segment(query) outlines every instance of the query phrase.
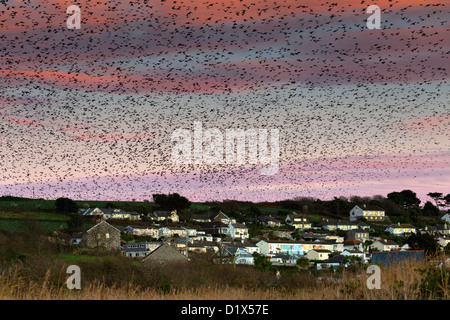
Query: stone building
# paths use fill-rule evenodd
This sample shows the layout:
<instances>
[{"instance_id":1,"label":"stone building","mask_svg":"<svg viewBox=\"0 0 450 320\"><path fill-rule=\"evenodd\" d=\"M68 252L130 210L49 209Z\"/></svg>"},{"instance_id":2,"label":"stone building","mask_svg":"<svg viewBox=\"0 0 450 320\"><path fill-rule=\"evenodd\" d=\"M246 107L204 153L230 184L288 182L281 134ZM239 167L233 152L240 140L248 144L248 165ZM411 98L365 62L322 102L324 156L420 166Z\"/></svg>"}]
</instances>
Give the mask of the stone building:
<instances>
[{"instance_id":1,"label":"stone building","mask_svg":"<svg viewBox=\"0 0 450 320\"><path fill-rule=\"evenodd\" d=\"M102 221L97 224L84 232L81 243L85 246L89 248L104 248L108 250L120 250L120 231L116 228L105 221Z\"/></svg>"}]
</instances>

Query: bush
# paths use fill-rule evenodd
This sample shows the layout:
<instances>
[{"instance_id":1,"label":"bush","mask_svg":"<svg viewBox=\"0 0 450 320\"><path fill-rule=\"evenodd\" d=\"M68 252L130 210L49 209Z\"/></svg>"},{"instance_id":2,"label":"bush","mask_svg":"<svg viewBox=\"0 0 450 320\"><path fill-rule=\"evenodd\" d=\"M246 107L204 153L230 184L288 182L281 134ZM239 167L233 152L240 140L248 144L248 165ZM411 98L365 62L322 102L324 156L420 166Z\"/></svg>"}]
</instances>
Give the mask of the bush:
<instances>
[{"instance_id":1,"label":"bush","mask_svg":"<svg viewBox=\"0 0 450 320\"><path fill-rule=\"evenodd\" d=\"M419 290L418 299L439 299L448 300L450 297L450 270L445 267L440 267L430 266L425 269L420 269L419 271L423 277L422 279L414 284L414 287Z\"/></svg>"}]
</instances>

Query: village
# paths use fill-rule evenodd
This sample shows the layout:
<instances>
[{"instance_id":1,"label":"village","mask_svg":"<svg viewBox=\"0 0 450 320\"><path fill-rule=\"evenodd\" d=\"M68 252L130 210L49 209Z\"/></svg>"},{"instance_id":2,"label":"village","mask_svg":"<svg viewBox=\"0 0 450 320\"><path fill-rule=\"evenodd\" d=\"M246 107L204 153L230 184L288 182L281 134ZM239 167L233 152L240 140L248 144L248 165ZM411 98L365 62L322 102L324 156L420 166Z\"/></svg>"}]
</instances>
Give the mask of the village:
<instances>
[{"instance_id":1,"label":"village","mask_svg":"<svg viewBox=\"0 0 450 320\"><path fill-rule=\"evenodd\" d=\"M445 214L440 218L441 224L419 228L411 224L401 223L391 223L383 208L367 204L354 206L348 213L348 219L336 219L323 218L319 221L312 222L307 214L293 212L284 216L264 215L239 223L236 218L221 211L211 214L194 215L187 221L181 221L177 210L167 211L154 211L146 215L115 208L86 208L78 210L78 214L84 217L94 218L97 223L83 232L71 234L70 241L72 245L83 248L119 251L125 256L146 263L188 262L199 257L215 263L230 263L238 265L255 265L256 258L264 255L273 266L301 266L318 270L343 268L357 263L387 263L404 259L425 259L425 251L411 248L406 241L411 234L427 234L433 237L441 251L448 249L450 240L450 214ZM252 232L256 227L259 232Z\"/></svg>"}]
</instances>

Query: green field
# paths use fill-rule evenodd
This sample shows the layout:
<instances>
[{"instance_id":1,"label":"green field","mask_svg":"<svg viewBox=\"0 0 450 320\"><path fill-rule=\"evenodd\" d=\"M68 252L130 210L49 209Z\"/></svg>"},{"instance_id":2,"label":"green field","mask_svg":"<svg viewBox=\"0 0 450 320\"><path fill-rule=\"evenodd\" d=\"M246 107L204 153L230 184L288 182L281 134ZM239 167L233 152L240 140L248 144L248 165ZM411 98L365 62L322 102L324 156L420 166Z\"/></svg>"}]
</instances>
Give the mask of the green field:
<instances>
[{"instance_id":1,"label":"green field","mask_svg":"<svg viewBox=\"0 0 450 320\"><path fill-rule=\"evenodd\" d=\"M0 211L0 229L11 231L19 232L27 230L27 222L32 221L37 221L46 229L50 231L55 231L61 228L67 228L67 222L70 218L66 215L54 213L42 212L18 212ZM83 226L87 228L93 225L93 223L87 223Z\"/></svg>"}]
</instances>

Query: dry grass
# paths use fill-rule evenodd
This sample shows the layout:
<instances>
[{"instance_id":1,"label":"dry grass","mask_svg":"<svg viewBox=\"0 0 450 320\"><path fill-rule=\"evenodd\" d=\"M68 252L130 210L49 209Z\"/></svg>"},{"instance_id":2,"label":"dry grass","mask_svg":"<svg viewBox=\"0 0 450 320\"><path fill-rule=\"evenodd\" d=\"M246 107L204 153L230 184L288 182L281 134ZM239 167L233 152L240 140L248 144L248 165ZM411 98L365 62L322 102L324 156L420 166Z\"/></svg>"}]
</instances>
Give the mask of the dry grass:
<instances>
[{"instance_id":1,"label":"dry grass","mask_svg":"<svg viewBox=\"0 0 450 320\"><path fill-rule=\"evenodd\" d=\"M429 267L425 262L419 263L406 263L388 268L382 268L381 273L382 284L380 289L369 290L366 285L368 275L363 267L353 272L346 271L327 274L327 278L315 278L314 282L303 274L283 274L280 280L275 280L272 275L259 272L249 268L234 268L230 266L204 265L195 267L200 268L198 274L192 274L193 279L184 281L166 288L159 283L153 285L139 286L133 280L128 284L116 285L107 285L94 280L82 286L82 290L68 290L64 284L66 275L56 269L48 269L40 280L31 280L13 271L3 271L0 280L0 299L39 300L70 300L74 299L81 300L169 300L173 299L192 300L278 300L301 299L318 300L392 300L406 300L422 298L428 299L437 298L431 295L420 296L419 287L415 286L423 277L419 270ZM166 267L155 266L150 272L158 277L167 277L176 271ZM188 283L203 273L207 280L195 287L190 287ZM444 294L440 298L449 299L449 283L440 284ZM177 266L178 272L180 278L186 277L185 272L193 272L193 266L181 269ZM219 279L214 283L210 277L218 274L214 268L218 268L224 279ZM241 272L245 278L253 277L253 280L239 282L236 277ZM304 285L300 282L291 286L283 281L301 281L308 281ZM268 278L266 283L262 282L255 285L254 281L260 281L260 276ZM206 268L213 270L209 275Z\"/></svg>"}]
</instances>

